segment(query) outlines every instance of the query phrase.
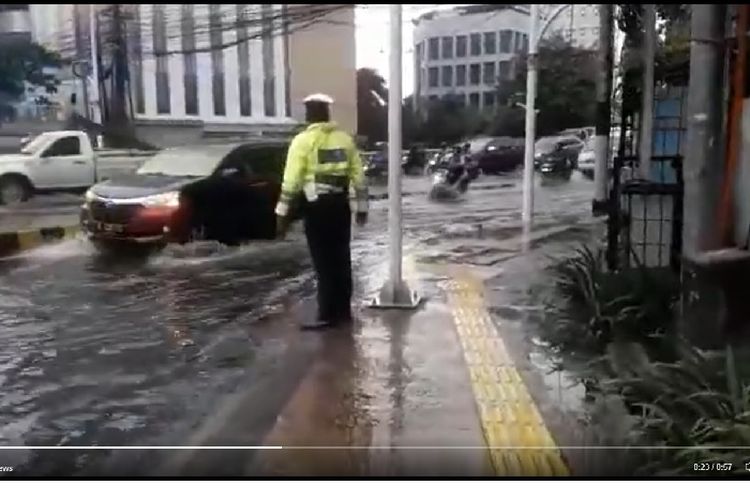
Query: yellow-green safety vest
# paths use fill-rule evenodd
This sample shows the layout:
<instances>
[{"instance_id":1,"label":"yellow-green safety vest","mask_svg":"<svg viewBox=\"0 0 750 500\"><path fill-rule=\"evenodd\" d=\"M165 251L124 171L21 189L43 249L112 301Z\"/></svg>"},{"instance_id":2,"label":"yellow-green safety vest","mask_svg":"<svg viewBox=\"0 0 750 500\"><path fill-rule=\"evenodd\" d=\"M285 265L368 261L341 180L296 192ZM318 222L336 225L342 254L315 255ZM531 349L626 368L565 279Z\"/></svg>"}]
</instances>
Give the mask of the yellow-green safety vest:
<instances>
[{"instance_id":1,"label":"yellow-green safety vest","mask_svg":"<svg viewBox=\"0 0 750 500\"><path fill-rule=\"evenodd\" d=\"M368 211L368 192L361 159L355 143L350 135L338 129L334 122L313 123L293 139L288 150L280 198L275 211L278 216L287 216L292 200L302 191L309 202L314 202L319 194L348 192L352 201L352 210L360 213Z\"/></svg>"}]
</instances>

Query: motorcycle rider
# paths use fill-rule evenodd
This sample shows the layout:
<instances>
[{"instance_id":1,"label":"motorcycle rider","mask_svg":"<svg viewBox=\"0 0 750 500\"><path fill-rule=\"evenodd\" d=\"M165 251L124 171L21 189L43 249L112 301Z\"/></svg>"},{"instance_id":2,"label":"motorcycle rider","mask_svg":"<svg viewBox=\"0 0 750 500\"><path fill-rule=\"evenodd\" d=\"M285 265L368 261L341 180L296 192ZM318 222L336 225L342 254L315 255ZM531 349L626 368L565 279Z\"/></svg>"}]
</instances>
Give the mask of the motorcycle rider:
<instances>
[{"instance_id":1,"label":"motorcycle rider","mask_svg":"<svg viewBox=\"0 0 750 500\"><path fill-rule=\"evenodd\" d=\"M448 163L448 172L446 178L447 182L452 186L456 186L460 191L465 191L468 186L469 180L469 175L467 167L467 157L464 152L464 147L460 146L456 146Z\"/></svg>"}]
</instances>

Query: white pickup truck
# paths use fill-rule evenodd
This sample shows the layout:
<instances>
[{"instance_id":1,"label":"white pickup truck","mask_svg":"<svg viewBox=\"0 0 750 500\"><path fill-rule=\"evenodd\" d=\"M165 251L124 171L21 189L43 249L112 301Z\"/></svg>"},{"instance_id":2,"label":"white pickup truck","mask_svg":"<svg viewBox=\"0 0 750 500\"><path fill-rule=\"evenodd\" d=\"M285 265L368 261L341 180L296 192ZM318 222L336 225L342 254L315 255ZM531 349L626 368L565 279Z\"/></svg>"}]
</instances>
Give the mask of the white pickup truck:
<instances>
[{"instance_id":1,"label":"white pickup truck","mask_svg":"<svg viewBox=\"0 0 750 500\"><path fill-rule=\"evenodd\" d=\"M90 139L84 131L54 131L42 133L26 143L19 154L0 155L0 204L14 204L27 200L36 193L62 191L83 192L98 181L96 155Z\"/></svg>"}]
</instances>

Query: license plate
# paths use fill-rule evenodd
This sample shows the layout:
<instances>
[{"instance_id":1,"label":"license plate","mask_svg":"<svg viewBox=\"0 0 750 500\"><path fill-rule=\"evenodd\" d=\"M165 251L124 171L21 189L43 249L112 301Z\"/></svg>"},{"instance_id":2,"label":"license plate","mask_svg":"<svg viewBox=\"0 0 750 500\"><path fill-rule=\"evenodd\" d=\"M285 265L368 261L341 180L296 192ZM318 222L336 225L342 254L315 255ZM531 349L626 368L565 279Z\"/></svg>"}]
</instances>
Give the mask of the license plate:
<instances>
[{"instance_id":1,"label":"license plate","mask_svg":"<svg viewBox=\"0 0 750 500\"><path fill-rule=\"evenodd\" d=\"M101 231L113 233L119 233L124 231L124 225L119 224L103 223L97 223L97 229Z\"/></svg>"}]
</instances>

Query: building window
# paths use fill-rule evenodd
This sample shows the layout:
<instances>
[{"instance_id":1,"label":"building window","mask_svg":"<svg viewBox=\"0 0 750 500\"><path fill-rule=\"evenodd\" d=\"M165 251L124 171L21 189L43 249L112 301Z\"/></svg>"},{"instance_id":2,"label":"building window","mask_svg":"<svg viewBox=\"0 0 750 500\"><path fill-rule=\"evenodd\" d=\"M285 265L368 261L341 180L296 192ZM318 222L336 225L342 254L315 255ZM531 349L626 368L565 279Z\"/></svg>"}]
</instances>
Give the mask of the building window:
<instances>
[{"instance_id":1,"label":"building window","mask_svg":"<svg viewBox=\"0 0 750 500\"><path fill-rule=\"evenodd\" d=\"M501 30L500 33L500 52L503 53L508 54L512 52L513 36L513 31L509 30Z\"/></svg>"},{"instance_id":2,"label":"building window","mask_svg":"<svg viewBox=\"0 0 750 500\"><path fill-rule=\"evenodd\" d=\"M471 64L469 70L470 76L469 80L471 85L479 85L480 81L480 64Z\"/></svg>"},{"instance_id":3,"label":"building window","mask_svg":"<svg viewBox=\"0 0 750 500\"><path fill-rule=\"evenodd\" d=\"M478 93L471 93L469 96L469 105L473 108L477 109L479 108L480 100L480 94Z\"/></svg>"},{"instance_id":4,"label":"building window","mask_svg":"<svg viewBox=\"0 0 750 500\"><path fill-rule=\"evenodd\" d=\"M515 32L515 45L514 50L517 54L518 53L522 52L523 48L523 33L517 32Z\"/></svg>"},{"instance_id":5,"label":"building window","mask_svg":"<svg viewBox=\"0 0 750 500\"><path fill-rule=\"evenodd\" d=\"M477 33L478 34L470 34L470 42L471 56L477 56L481 55L481 35Z\"/></svg>"},{"instance_id":6,"label":"building window","mask_svg":"<svg viewBox=\"0 0 750 500\"><path fill-rule=\"evenodd\" d=\"M456 37L456 57L461 58L466 57L467 53L467 37L464 35L460 35Z\"/></svg>"},{"instance_id":7,"label":"building window","mask_svg":"<svg viewBox=\"0 0 750 500\"><path fill-rule=\"evenodd\" d=\"M498 79L503 80L512 80L511 69L511 61L506 60L504 61L500 61L498 65Z\"/></svg>"},{"instance_id":8,"label":"building window","mask_svg":"<svg viewBox=\"0 0 750 500\"><path fill-rule=\"evenodd\" d=\"M135 4L133 11L133 23L131 23L131 34L133 42L131 45L132 55L132 77L133 91L135 99L135 112L141 114L145 113L145 107L143 81L143 70L142 59L143 59L141 22L140 15L140 4Z\"/></svg>"},{"instance_id":9,"label":"building window","mask_svg":"<svg viewBox=\"0 0 750 500\"><path fill-rule=\"evenodd\" d=\"M484 54L496 54L497 50L497 38L495 32L488 32L483 34L484 38Z\"/></svg>"},{"instance_id":10,"label":"building window","mask_svg":"<svg viewBox=\"0 0 750 500\"><path fill-rule=\"evenodd\" d=\"M483 66L483 83L489 85L494 85L497 81L495 65L495 62L486 62Z\"/></svg>"},{"instance_id":11,"label":"building window","mask_svg":"<svg viewBox=\"0 0 750 500\"><path fill-rule=\"evenodd\" d=\"M185 115L198 115L199 111L198 104L197 54L194 52L196 48L195 37L195 28L193 4L183 4L181 7L181 39L182 43L184 71L183 74L183 83L185 94Z\"/></svg>"},{"instance_id":12,"label":"building window","mask_svg":"<svg viewBox=\"0 0 750 500\"><path fill-rule=\"evenodd\" d=\"M522 51L524 54L528 53L528 36L527 34L523 34L522 37L523 38L522 43Z\"/></svg>"},{"instance_id":13,"label":"building window","mask_svg":"<svg viewBox=\"0 0 750 500\"><path fill-rule=\"evenodd\" d=\"M449 87L453 86L453 66L442 66L442 86Z\"/></svg>"},{"instance_id":14,"label":"building window","mask_svg":"<svg viewBox=\"0 0 750 500\"><path fill-rule=\"evenodd\" d=\"M483 97L483 107L486 108L492 108L495 106L496 98L496 93L494 92L484 92Z\"/></svg>"},{"instance_id":15,"label":"building window","mask_svg":"<svg viewBox=\"0 0 750 500\"><path fill-rule=\"evenodd\" d=\"M442 59L453 59L453 37L442 37Z\"/></svg>"},{"instance_id":16,"label":"building window","mask_svg":"<svg viewBox=\"0 0 750 500\"><path fill-rule=\"evenodd\" d=\"M247 11L247 4L237 4L236 8L237 18L237 38L239 42L237 46L238 60L239 107L241 116L251 116L252 110L249 45L248 36L248 30L247 26L250 21L250 16Z\"/></svg>"},{"instance_id":17,"label":"building window","mask_svg":"<svg viewBox=\"0 0 750 500\"><path fill-rule=\"evenodd\" d=\"M226 116L225 91L224 58L224 53L221 47L222 43L222 16L219 4L209 4L209 34L211 47L212 75L213 107L214 115L221 116Z\"/></svg>"},{"instance_id":18,"label":"building window","mask_svg":"<svg viewBox=\"0 0 750 500\"><path fill-rule=\"evenodd\" d=\"M428 71L428 85L431 89L432 88L438 87L439 79L438 67L430 67Z\"/></svg>"},{"instance_id":19,"label":"building window","mask_svg":"<svg viewBox=\"0 0 750 500\"><path fill-rule=\"evenodd\" d=\"M162 4L154 4L152 20L153 26L153 42L154 52L161 55L156 55L156 105L158 114L170 114L170 95L168 65L166 29L165 6Z\"/></svg>"},{"instance_id":20,"label":"building window","mask_svg":"<svg viewBox=\"0 0 750 500\"><path fill-rule=\"evenodd\" d=\"M456 57L466 57L466 35L458 35L456 38Z\"/></svg>"},{"instance_id":21,"label":"building window","mask_svg":"<svg viewBox=\"0 0 750 500\"><path fill-rule=\"evenodd\" d=\"M266 116L275 116L276 112L275 85L276 78L275 75L275 28L276 22L273 4L263 4L261 8L261 15L263 31L262 42L263 65L264 85L264 110Z\"/></svg>"},{"instance_id":22,"label":"building window","mask_svg":"<svg viewBox=\"0 0 750 500\"><path fill-rule=\"evenodd\" d=\"M456 86L465 86L466 84L466 65L460 65L456 66Z\"/></svg>"},{"instance_id":23,"label":"building window","mask_svg":"<svg viewBox=\"0 0 750 500\"><path fill-rule=\"evenodd\" d=\"M461 106L463 106L462 107L466 105L466 95L463 93L458 93L456 94L455 95L455 102Z\"/></svg>"},{"instance_id":24,"label":"building window","mask_svg":"<svg viewBox=\"0 0 750 500\"><path fill-rule=\"evenodd\" d=\"M439 39L436 37L429 39L428 44L428 48L429 52L428 57L429 60L435 60L439 59Z\"/></svg>"}]
</instances>

